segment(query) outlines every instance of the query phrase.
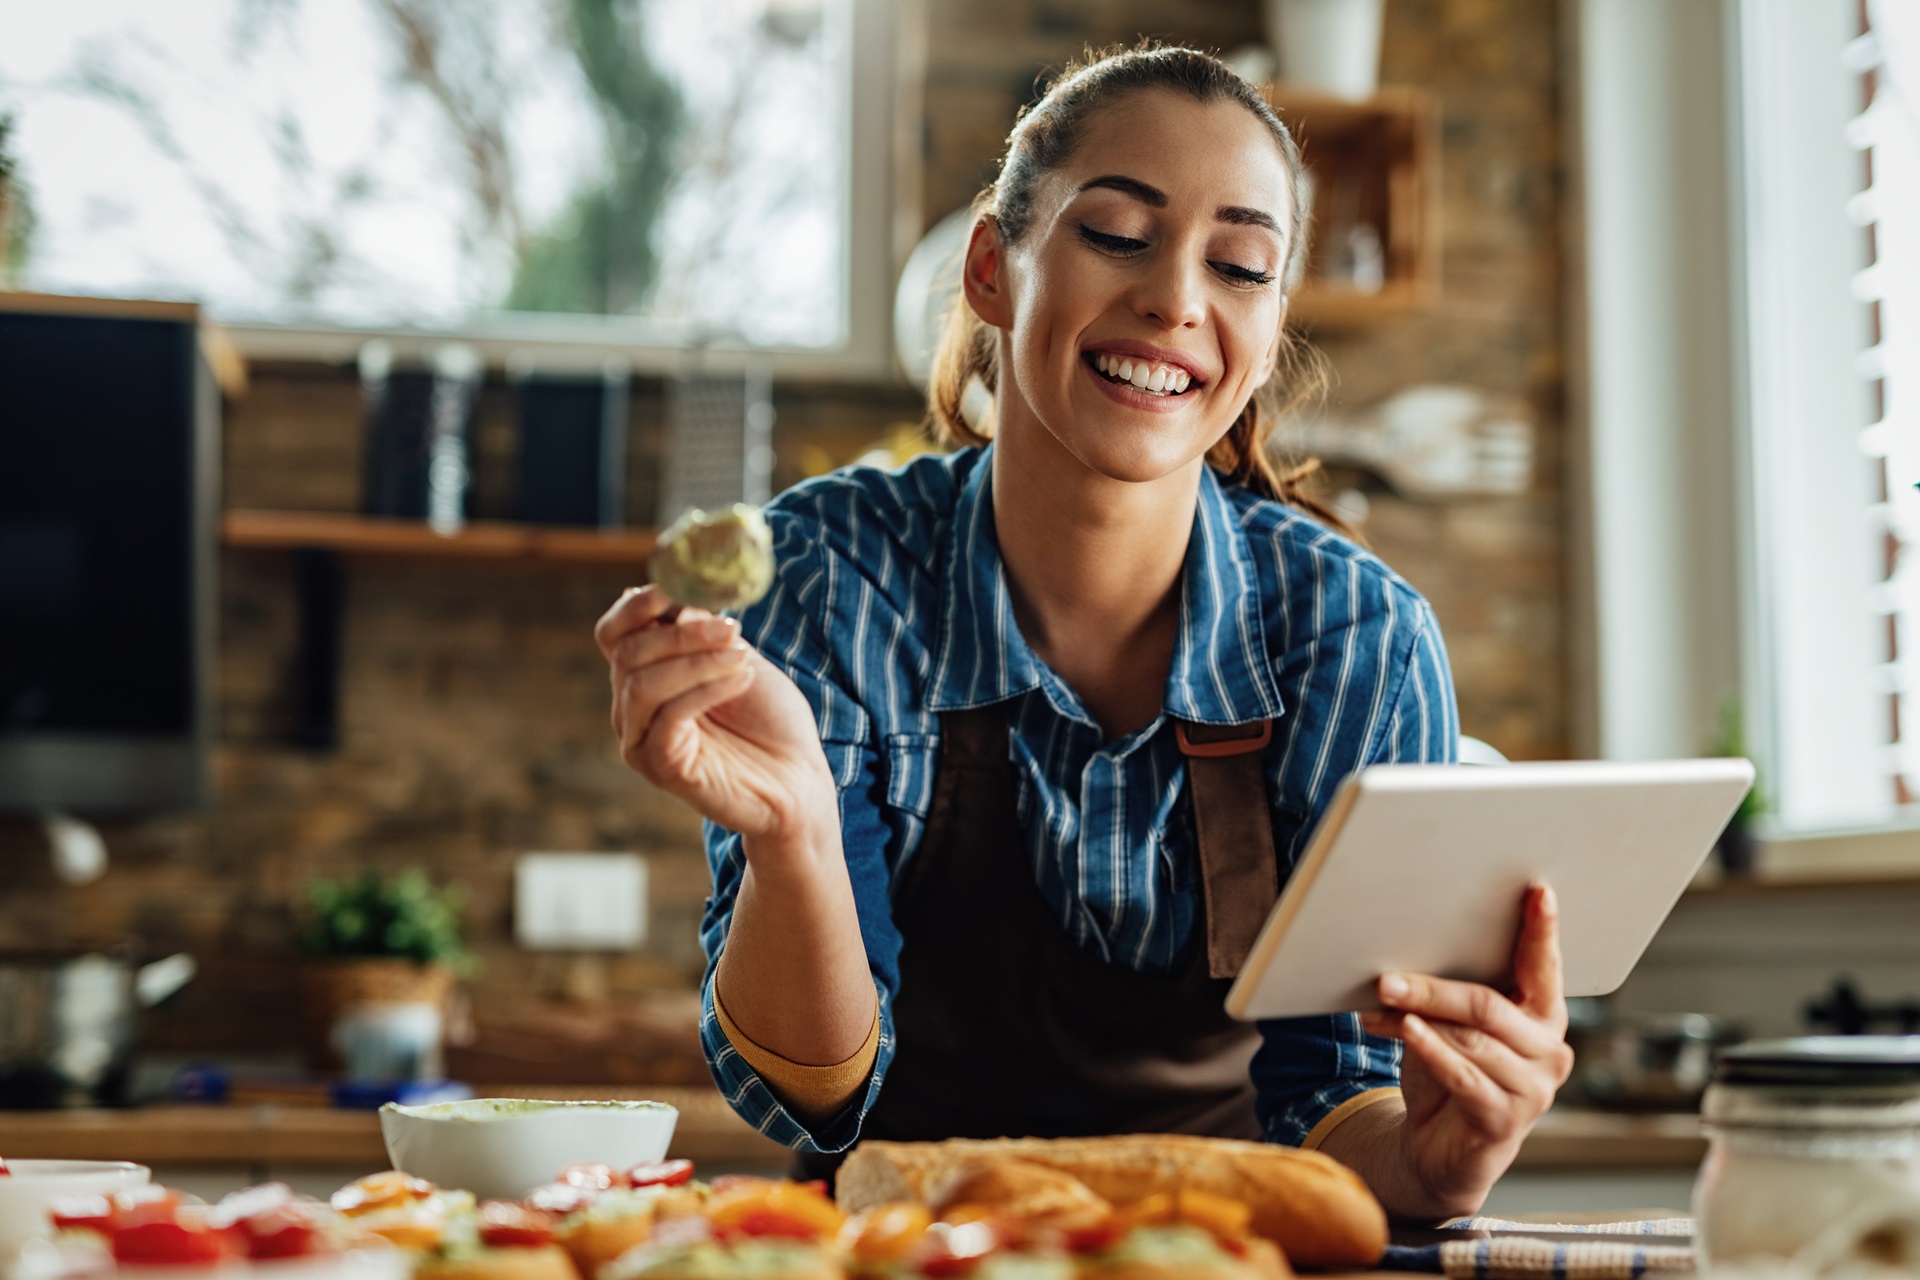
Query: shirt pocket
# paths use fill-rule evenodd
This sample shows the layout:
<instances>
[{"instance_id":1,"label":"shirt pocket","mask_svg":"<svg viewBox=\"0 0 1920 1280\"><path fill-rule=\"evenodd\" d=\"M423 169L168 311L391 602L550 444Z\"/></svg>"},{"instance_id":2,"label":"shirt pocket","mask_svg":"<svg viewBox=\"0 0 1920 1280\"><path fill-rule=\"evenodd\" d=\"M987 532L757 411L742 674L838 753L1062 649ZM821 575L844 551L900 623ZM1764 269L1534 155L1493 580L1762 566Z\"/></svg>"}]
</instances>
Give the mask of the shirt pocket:
<instances>
[{"instance_id":1,"label":"shirt pocket","mask_svg":"<svg viewBox=\"0 0 1920 1280\"><path fill-rule=\"evenodd\" d=\"M938 754L939 735L920 733L895 733L884 736L882 744L886 774L884 799L889 808L909 813L924 821L931 810Z\"/></svg>"}]
</instances>

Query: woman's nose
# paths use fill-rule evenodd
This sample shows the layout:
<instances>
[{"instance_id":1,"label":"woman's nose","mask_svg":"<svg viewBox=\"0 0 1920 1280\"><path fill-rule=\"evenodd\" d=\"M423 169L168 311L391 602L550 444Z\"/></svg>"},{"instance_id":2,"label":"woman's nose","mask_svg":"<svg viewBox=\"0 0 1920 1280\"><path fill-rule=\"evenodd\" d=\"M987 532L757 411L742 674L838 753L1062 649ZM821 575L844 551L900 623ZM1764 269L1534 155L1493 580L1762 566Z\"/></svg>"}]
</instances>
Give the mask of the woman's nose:
<instances>
[{"instance_id":1,"label":"woman's nose","mask_svg":"<svg viewBox=\"0 0 1920 1280\"><path fill-rule=\"evenodd\" d=\"M1196 267L1182 260L1179 255L1167 254L1139 281L1134 300L1135 313L1168 329L1197 327L1204 321L1203 282Z\"/></svg>"}]
</instances>

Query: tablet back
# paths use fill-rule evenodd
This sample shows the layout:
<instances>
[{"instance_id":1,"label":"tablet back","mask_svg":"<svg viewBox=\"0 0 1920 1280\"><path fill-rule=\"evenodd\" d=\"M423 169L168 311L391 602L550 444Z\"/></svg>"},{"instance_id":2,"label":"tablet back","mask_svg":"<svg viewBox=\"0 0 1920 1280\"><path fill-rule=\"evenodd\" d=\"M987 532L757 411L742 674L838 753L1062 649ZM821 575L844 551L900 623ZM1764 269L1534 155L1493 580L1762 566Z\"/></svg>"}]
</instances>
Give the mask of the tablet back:
<instances>
[{"instance_id":1,"label":"tablet back","mask_svg":"<svg viewBox=\"0 0 1920 1280\"><path fill-rule=\"evenodd\" d=\"M1753 780L1752 765L1738 758L1640 763L1584 762L1523 763L1496 769L1423 764L1372 766L1349 777L1335 797L1228 996L1227 1011L1244 1020L1379 1008L1373 983L1385 972L1415 972L1506 985L1524 888L1536 878L1551 883L1559 897L1567 995L1599 995L1618 988L1698 869Z\"/></svg>"}]
</instances>

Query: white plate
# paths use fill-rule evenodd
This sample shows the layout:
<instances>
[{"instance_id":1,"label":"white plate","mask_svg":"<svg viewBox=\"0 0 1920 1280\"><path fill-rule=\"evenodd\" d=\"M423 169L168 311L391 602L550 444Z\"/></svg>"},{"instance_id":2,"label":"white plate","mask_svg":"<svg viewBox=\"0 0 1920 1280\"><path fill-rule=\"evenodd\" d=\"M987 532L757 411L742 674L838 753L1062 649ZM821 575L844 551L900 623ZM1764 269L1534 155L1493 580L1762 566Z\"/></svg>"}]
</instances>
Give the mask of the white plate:
<instances>
[{"instance_id":1,"label":"white plate","mask_svg":"<svg viewBox=\"0 0 1920 1280\"><path fill-rule=\"evenodd\" d=\"M146 1167L128 1162L17 1159L7 1161L9 1176L0 1177L0 1254L14 1253L28 1239L44 1239L52 1235L45 1211L51 1201L70 1196L103 1195L148 1183L152 1174Z\"/></svg>"}]
</instances>

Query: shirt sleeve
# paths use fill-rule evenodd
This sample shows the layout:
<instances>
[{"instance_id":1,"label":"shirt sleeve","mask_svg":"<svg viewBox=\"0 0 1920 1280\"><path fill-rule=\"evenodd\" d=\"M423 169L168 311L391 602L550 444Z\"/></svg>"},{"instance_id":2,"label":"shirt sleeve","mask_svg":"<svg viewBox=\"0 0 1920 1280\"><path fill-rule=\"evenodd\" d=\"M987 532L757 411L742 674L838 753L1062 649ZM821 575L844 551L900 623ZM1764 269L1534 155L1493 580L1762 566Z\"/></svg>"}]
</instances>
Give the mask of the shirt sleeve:
<instances>
[{"instance_id":1,"label":"shirt sleeve","mask_svg":"<svg viewBox=\"0 0 1920 1280\"><path fill-rule=\"evenodd\" d=\"M1398 1040L1366 1035L1356 1012L1337 1015L1265 1020L1257 1024L1263 1039L1251 1066L1260 1121L1269 1141L1298 1147L1326 1136L1316 1130L1338 1111L1350 1116L1366 1095L1398 1088L1402 1047ZM1388 700L1389 711L1358 763L1453 763L1457 758L1458 721L1453 684L1442 637L1429 608L1421 602L1395 674L1397 689Z\"/></svg>"},{"instance_id":2,"label":"shirt sleeve","mask_svg":"<svg viewBox=\"0 0 1920 1280\"><path fill-rule=\"evenodd\" d=\"M746 866L739 834L708 822L704 829L712 886L700 930L706 968L702 984L701 1040L714 1082L733 1109L762 1134L802 1152L838 1153L851 1146L877 1097L894 1052L892 1004L898 987L900 936L891 914L887 849L902 837L898 818L882 805L884 783L868 717L836 671L834 657L802 596L801 584L822 580L825 555L800 520L776 524L776 557L781 573L768 597L742 615L742 634L794 681L816 712L825 752L837 785L842 839L864 946L878 997L878 1051L867 1085L837 1114L805 1122L791 1111L729 1041L717 1018L713 980Z\"/></svg>"}]
</instances>

